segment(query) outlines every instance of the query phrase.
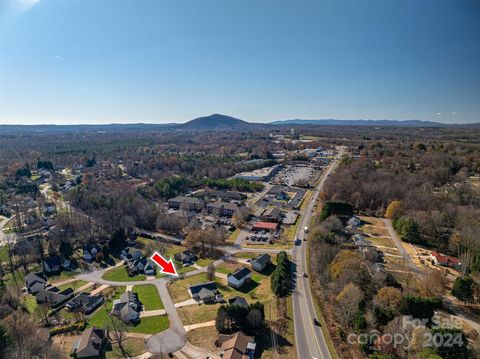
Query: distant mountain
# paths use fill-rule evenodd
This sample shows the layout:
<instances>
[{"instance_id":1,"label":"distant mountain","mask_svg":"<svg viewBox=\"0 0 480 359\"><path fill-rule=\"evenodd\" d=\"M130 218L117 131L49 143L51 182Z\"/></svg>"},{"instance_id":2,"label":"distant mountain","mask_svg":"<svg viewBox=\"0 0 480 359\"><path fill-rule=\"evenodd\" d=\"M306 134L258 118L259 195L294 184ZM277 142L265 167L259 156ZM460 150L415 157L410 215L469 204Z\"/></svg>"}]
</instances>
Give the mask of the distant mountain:
<instances>
[{"instance_id":1,"label":"distant mountain","mask_svg":"<svg viewBox=\"0 0 480 359\"><path fill-rule=\"evenodd\" d=\"M412 120L349 120L327 119L310 120L306 119L288 119L279 121L269 122L273 125L318 125L341 126L377 126L410 127L446 127L452 125L432 121Z\"/></svg>"},{"instance_id":2,"label":"distant mountain","mask_svg":"<svg viewBox=\"0 0 480 359\"><path fill-rule=\"evenodd\" d=\"M178 128L184 129L201 130L223 129L240 128L247 127L253 124L247 122L240 119L229 116L220 114L212 114L212 115L201 117L196 118L178 126Z\"/></svg>"},{"instance_id":3,"label":"distant mountain","mask_svg":"<svg viewBox=\"0 0 480 359\"><path fill-rule=\"evenodd\" d=\"M175 125L177 125L172 123L164 124L134 123L119 124L112 123L114 124L83 124L61 125L50 124L30 125L12 125L0 124L0 134L27 133L61 133L84 132L96 132L103 131L107 132L135 131L155 131L169 129Z\"/></svg>"}]
</instances>

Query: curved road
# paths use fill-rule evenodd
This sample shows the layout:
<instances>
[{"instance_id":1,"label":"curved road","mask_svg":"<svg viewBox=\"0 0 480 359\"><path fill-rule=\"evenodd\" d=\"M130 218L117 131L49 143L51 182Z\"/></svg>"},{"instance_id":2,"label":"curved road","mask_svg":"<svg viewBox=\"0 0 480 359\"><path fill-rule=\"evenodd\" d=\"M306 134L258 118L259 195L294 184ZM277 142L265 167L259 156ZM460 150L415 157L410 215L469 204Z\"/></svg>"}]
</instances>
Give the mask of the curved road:
<instances>
[{"instance_id":1,"label":"curved road","mask_svg":"<svg viewBox=\"0 0 480 359\"><path fill-rule=\"evenodd\" d=\"M105 280L101 276L106 272L105 268L86 273L77 275L76 278L78 279L103 285L120 286L131 286L149 284L155 285L162 301L164 306L165 312L169 319L171 325L168 329L149 337L146 344L148 351L152 353L162 354L175 352L183 348L187 342L187 338L185 329L176 309L173 301L167 288L167 284L172 279L167 277L150 280L121 282ZM227 255L213 263L214 267L220 265L228 255L239 251L262 252L258 249L240 249L233 247L227 247ZM185 277L193 276L207 270L207 266L193 271L185 273ZM277 253L280 250L270 250Z\"/></svg>"},{"instance_id":2,"label":"curved road","mask_svg":"<svg viewBox=\"0 0 480 359\"><path fill-rule=\"evenodd\" d=\"M297 357L303 359L309 359L332 358L320 327L314 325L313 318L317 317L314 305L314 301L311 290L309 279L302 276L302 272L308 272L307 267L306 242L303 241L305 235L304 228L309 226L315 204L327 178L330 173L337 167L339 158L343 155L343 150L341 150L334 160L329 166L323 174L308 204L301 215L300 223L298 227L296 235L302 242L301 246L294 246L293 253L293 259L296 266L297 278L296 283L296 287L292 295L295 337L295 343L297 350Z\"/></svg>"},{"instance_id":3,"label":"curved road","mask_svg":"<svg viewBox=\"0 0 480 359\"><path fill-rule=\"evenodd\" d=\"M171 278L158 278L151 280L118 282L102 279L105 269L101 269L78 275L77 278L86 281L115 286L125 286L149 284L155 285L164 305L165 311L169 318L170 326L167 330L153 335L148 338L146 346L151 353L173 353L184 347L187 342L186 332L166 286ZM319 327L314 326L312 318L316 317L312 296L308 279L298 276L296 288L292 296L295 331L295 336L298 358L307 359L331 358L329 351L322 333ZM343 151L341 151L336 158L323 174L318 185L315 189L309 203L301 214L300 223L296 234L298 239L303 239L304 233L303 228L309 225L315 203L329 173L334 170ZM225 246L221 248L226 252L226 256L214 262L215 267L231 254L238 252L267 253L278 253L280 249L244 248L236 246ZM293 250L286 250L292 254L298 273L307 272L306 255L306 246L302 243L302 247L294 246ZM184 274L188 277L206 271L206 267Z\"/></svg>"}]
</instances>

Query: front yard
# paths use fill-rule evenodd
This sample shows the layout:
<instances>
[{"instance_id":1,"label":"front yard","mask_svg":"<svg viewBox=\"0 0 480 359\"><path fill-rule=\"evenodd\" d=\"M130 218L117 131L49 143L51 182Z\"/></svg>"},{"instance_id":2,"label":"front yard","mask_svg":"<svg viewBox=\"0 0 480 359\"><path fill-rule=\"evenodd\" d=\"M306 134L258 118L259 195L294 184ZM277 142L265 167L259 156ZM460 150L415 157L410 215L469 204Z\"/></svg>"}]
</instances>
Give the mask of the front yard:
<instances>
[{"instance_id":1,"label":"front yard","mask_svg":"<svg viewBox=\"0 0 480 359\"><path fill-rule=\"evenodd\" d=\"M102 277L102 279L116 282L120 282L139 281L145 280L146 276L145 275L141 275L129 276L124 266L120 266L120 267L115 268L104 273Z\"/></svg>"},{"instance_id":2,"label":"front yard","mask_svg":"<svg viewBox=\"0 0 480 359\"><path fill-rule=\"evenodd\" d=\"M127 331L132 333L153 334L163 331L169 327L169 321L167 316L156 316L150 317L141 318L139 323L135 325L127 325ZM98 308L91 316L89 320L89 326L94 326L104 328L110 323L110 318L109 314L111 311L114 299L120 299L120 295L127 289L124 287L112 287L115 291L110 299L106 299L103 305ZM142 288L138 291L138 287L154 286L148 285L143 285L141 286L136 286L135 288L137 292L142 293L142 295L148 294L151 289ZM149 305L158 305L158 302L155 304L155 299L153 302L147 299L146 301Z\"/></svg>"},{"instance_id":3,"label":"front yard","mask_svg":"<svg viewBox=\"0 0 480 359\"><path fill-rule=\"evenodd\" d=\"M156 287L151 284L146 284L144 285L137 285L133 287L133 291L137 293L140 301L143 305L145 310L152 310L163 309L164 307Z\"/></svg>"},{"instance_id":4,"label":"front yard","mask_svg":"<svg viewBox=\"0 0 480 359\"><path fill-rule=\"evenodd\" d=\"M128 327L128 331L133 333L152 334L158 333L165 330L169 328L169 321L167 316L163 315L161 316L157 316L141 318L140 323L134 326L130 325Z\"/></svg>"},{"instance_id":5,"label":"front yard","mask_svg":"<svg viewBox=\"0 0 480 359\"><path fill-rule=\"evenodd\" d=\"M88 321L90 326L94 326L98 327L103 328L110 322L109 314L112 310L113 300L119 299L121 294L125 291L126 287L112 287L115 292L111 294L111 298L107 300L108 294L104 293L106 297L104 302L90 317ZM106 289L105 292L109 290L111 289Z\"/></svg>"},{"instance_id":6,"label":"front yard","mask_svg":"<svg viewBox=\"0 0 480 359\"><path fill-rule=\"evenodd\" d=\"M79 288L88 283L88 282L81 280L77 280L72 282L58 286L59 290L63 290L67 288L71 288L75 290ZM88 291L90 290L85 290Z\"/></svg>"},{"instance_id":7,"label":"front yard","mask_svg":"<svg viewBox=\"0 0 480 359\"><path fill-rule=\"evenodd\" d=\"M272 298L272 293L270 287L270 282L269 277L274 268L273 264L263 273L252 272L252 280L247 284L237 290L227 285L226 279L216 277L215 280L218 289L226 301L230 298L237 296L244 297L250 303L257 301L264 303L268 303ZM199 305L191 305L182 307L177 309L184 325L194 324L214 320L216 317L217 311L220 304L203 304ZM208 282L207 273L203 273L180 280L175 281L167 287L175 303L181 302L190 299L188 291L189 286L202 283ZM242 266L242 264L232 263L223 263L216 268L217 273L227 274Z\"/></svg>"}]
</instances>

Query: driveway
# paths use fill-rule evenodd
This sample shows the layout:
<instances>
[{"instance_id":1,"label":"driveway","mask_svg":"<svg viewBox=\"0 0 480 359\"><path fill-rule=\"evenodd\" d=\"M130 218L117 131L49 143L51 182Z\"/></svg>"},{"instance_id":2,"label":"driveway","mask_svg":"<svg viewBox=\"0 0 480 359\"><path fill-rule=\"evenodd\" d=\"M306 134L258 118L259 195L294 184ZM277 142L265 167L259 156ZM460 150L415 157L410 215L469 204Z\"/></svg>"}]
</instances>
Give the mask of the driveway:
<instances>
[{"instance_id":1,"label":"driveway","mask_svg":"<svg viewBox=\"0 0 480 359\"><path fill-rule=\"evenodd\" d=\"M147 341L146 346L148 351L152 353L159 354L172 353L184 347L187 342L186 333L166 286L170 278L158 278L147 283L155 285L162 301L164 306L164 313L169 317L170 326L167 330L150 336ZM145 284L147 281L141 281L119 282L105 280L101 278L105 270L97 270L89 273L78 275L77 278L88 281L93 282L107 286L109 285L116 286L125 286L125 287ZM205 268L198 271L203 271L207 268Z\"/></svg>"},{"instance_id":2,"label":"driveway","mask_svg":"<svg viewBox=\"0 0 480 359\"><path fill-rule=\"evenodd\" d=\"M392 220L383 218L381 220L384 222L387 229L391 238L394 242L396 246L408 267L413 271L418 274L423 276L424 272L422 271L416 266L407 250L403 246L402 242L397 233L394 229L392 225Z\"/></svg>"}]
</instances>

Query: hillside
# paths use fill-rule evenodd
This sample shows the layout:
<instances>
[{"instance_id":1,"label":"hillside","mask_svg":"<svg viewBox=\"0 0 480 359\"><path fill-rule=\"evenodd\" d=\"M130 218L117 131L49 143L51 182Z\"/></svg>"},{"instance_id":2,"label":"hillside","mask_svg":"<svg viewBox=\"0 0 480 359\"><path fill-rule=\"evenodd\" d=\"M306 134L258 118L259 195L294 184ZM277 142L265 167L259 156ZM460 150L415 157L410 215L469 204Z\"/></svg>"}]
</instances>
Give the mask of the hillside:
<instances>
[{"instance_id":1,"label":"hillside","mask_svg":"<svg viewBox=\"0 0 480 359\"><path fill-rule=\"evenodd\" d=\"M387 126L410 127L441 127L450 126L448 124L430 121L416 120L361 120L363 119L355 120L324 119L288 119L286 120L282 120L270 122L273 125L318 125L341 126Z\"/></svg>"},{"instance_id":2,"label":"hillside","mask_svg":"<svg viewBox=\"0 0 480 359\"><path fill-rule=\"evenodd\" d=\"M252 124L245 121L233 117L220 114L212 114L212 115L201 117L196 118L181 125L178 126L183 129L207 130L218 129L226 129L246 127Z\"/></svg>"}]
</instances>

